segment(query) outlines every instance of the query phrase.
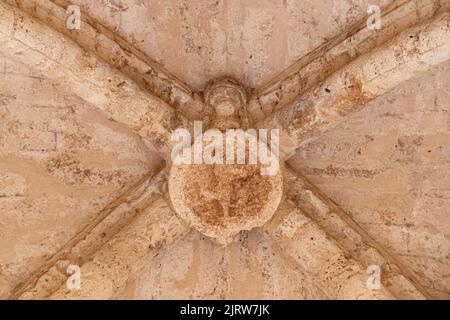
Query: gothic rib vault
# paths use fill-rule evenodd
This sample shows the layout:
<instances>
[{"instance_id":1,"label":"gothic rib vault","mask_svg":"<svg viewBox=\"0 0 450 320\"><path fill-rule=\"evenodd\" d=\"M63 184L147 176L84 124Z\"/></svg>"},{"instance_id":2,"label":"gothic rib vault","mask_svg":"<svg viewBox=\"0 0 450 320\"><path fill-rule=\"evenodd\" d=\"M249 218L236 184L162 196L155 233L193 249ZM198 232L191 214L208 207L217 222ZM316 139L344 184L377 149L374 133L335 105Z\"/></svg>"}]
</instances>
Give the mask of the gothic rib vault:
<instances>
[{"instance_id":1,"label":"gothic rib vault","mask_svg":"<svg viewBox=\"0 0 450 320\"><path fill-rule=\"evenodd\" d=\"M82 29L70 31L65 28L67 0L1 0L0 5L0 83L0 298L53 298L74 299L155 298L429 299L450 297L450 192L450 0L373 1L382 7L383 29L376 31L365 29L367 1L357 0L342 1L331 9L327 1L304 2L282 1L176 1L172 4L136 1L74 1L82 10ZM207 84L226 76L237 80L245 97L245 127L281 129L281 177L267 203L275 202L266 218L247 226L225 245L215 242L216 232L211 233L182 219L173 192L168 184L171 167L171 132L180 127L192 129L194 119L213 127L233 120L219 118ZM81 266L82 284L79 290L69 290L66 286L68 264ZM383 286L376 291L366 288L367 266L380 266Z\"/></svg>"}]
</instances>

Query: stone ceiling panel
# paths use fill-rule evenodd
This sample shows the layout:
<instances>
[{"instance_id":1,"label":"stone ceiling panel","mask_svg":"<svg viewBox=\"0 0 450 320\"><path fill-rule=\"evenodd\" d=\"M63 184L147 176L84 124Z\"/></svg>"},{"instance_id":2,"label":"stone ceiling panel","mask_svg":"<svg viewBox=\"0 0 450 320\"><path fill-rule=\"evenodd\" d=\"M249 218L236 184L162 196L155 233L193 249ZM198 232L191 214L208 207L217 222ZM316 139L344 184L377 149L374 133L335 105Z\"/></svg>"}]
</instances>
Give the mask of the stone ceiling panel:
<instances>
[{"instance_id":1,"label":"stone ceiling panel","mask_svg":"<svg viewBox=\"0 0 450 320\"><path fill-rule=\"evenodd\" d=\"M111 0L76 0L72 2L80 5L83 10L96 20L117 33L168 69L173 74L196 90L202 90L210 80L222 76L232 76L250 89L262 86L298 59L334 36L338 35L356 21L364 17L369 4L383 6L390 4L393 0L348 0L336 1L330 0L310 1L280 0L275 1L267 0L234 1L218 0L177 0L173 1Z\"/></svg>"},{"instance_id":2,"label":"stone ceiling panel","mask_svg":"<svg viewBox=\"0 0 450 320\"><path fill-rule=\"evenodd\" d=\"M149 153L140 138L123 126L108 120L84 102L61 90L58 85L45 77L6 57L0 57L1 74L0 83L0 234L1 241L0 268L0 297L4 297L9 290L27 277L86 225L102 208L116 197L129 185L159 165L160 158Z\"/></svg>"},{"instance_id":3,"label":"stone ceiling panel","mask_svg":"<svg viewBox=\"0 0 450 320\"><path fill-rule=\"evenodd\" d=\"M450 199L449 181L450 155L450 63L446 62L413 80L406 82L389 93L370 102L366 109L351 117L341 125L301 148L289 162L295 169L303 173L314 183L325 191L350 214L367 231L415 272L425 288L435 296L448 299L450 295L450 279L448 271L450 263L450 217L449 213Z\"/></svg>"},{"instance_id":4,"label":"stone ceiling panel","mask_svg":"<svg viewBox=\"0 0 450 320\"><path fill-rule=\"evenodd\" d=\"M131 276L127 285L117 297L123 298L146 299L326 299L327 295L319 288L312 278L308 275L293 261L284 257L279 248L261 231L248 234L242 234L237 242L233 243L226 247L218 244L197 232L193 230L187 237L169 248L164 249L154 258L149 256L149 261L141 271Z\"/></svg>"}]
</instances>

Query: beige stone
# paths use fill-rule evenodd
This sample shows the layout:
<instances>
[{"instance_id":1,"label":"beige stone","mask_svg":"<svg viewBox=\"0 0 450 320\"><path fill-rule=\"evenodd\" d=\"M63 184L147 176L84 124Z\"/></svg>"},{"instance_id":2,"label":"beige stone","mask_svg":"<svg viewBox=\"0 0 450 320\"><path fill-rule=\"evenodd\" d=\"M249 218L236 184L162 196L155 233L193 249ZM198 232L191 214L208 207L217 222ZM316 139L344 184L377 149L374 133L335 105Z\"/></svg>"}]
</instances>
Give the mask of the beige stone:
<instances>
[{"instance_id":1,"label":"beige stone","mask_svg":"<svg viewBox=\"0 0 450 320\"><path fill-rule=\"evenodd\" d=\"M68 0L5 0L0 3L0 299L450 299L450 188L450 2L446 0L379 0L370 2L382 8L381 30L367 29L367 0L330 1L211 1L71 0L81 8L81 30L69 30L66 26ZM227 129L280 129L280 166L274 175L261 175L260 164L209 164L179 165L172 156L174 144L172 133L179 127L194 132L194 121L202 121L203 129L218 129L222 138ZM79 275L80 288L72 287ZM192 135L189 144L199 141Z\"/></svg>"}]
</instances>

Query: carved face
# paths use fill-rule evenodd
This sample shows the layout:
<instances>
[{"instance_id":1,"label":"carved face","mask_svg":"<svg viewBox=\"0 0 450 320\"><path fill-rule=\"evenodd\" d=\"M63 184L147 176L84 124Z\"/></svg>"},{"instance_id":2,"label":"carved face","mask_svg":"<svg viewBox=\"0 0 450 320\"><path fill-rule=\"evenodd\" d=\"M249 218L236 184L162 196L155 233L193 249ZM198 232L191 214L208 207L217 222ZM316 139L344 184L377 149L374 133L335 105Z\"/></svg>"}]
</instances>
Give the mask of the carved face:
<instances>
[{"instance_id":1,"label":"carved face","mask_svg":"<svg viewBox=\"0 0 450 320\"><path fill-rule=\"evenodd\" d=\"M223 79L211 84L205 91L205 102L213 108L215 112L215 118L213 122L213 127L220 129L233 128L237 128L242 127L242 115L246 106L246 96L244 90L232 80L227 79Z\"/></svg>"}]
</instances>

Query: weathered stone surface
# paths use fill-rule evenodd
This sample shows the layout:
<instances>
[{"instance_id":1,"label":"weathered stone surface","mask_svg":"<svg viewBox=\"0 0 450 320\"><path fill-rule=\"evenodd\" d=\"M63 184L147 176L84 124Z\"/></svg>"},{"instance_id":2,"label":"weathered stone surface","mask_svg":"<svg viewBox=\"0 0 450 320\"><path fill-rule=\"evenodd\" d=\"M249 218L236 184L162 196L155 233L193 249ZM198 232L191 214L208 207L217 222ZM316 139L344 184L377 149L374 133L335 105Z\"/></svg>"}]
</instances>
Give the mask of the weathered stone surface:
<instances>
[{"instance_id":1,"label":"weathered stone surface","mask_svg":"<svg viewBox=\"0 0 450 320\"><path fill-rule=\"evenodd\" d=\"M125 124L143 136L149 139L155 147L164 155L170 154L170 132L178 126L188 127L187 121L182 115L178 114L168 105L158 98L143 91L129 78L116 70L87 50L82 48L42 22L3 2L0 5L0 49L3 54L13 55L16 60L26 63L33 69L44 74L48 78L57 82L63 87L70 90L89 103L99 108L108 117L118 122Z\"/></svg>"},{"instance_id":2,"label":"weathered stone surface","mask_svg":"<svg viewBox=\"0 0 450 320\"><path fill-rule=\"evenodd\" d=\"M364 268L353 259L346 256L345 252L341 250L337 243L326 235L325 231L304 215L302 211L297 208L288 200L283 203L274 217L269 223L264 226L265 230L284 251L309 273L313 276L320 285L333 299L391 299L393 298L389 291L382 286L376 290L369 289L366 285L367 278L366 269Z\"/></svg>"},{"instance_id":3,"label":"weathered stone surface","mask_svg":"<svg viewBox=\"0 0 450 320\"><path fill-rule=\"evenodd\" d=\"M391 2L381 8L382 16L382 29L375 31L366 27L367 23L366 17L359 20L349 28L347 32L336 35L304 56L273 80L271 84L259 89L253 96L251 103L256 112L252 113L252 121L260 120L274 112L299 99L306 93L335 72L360 56L367 53L388 41L405 29L424 22L440 12L444 12L450 8L450 3L445 0L428 0L422 1L405 0Z\"/></svg>"},{"instance_id":4,"label":"weathered stone surface","mask_svg":"<svg viewBox=\"0 0 450 320\"><path fill-rule=\"evenodd\" d=\"M226 247L220 245L196 232L192 232L185 238L160 253L156 258L149 259L145 266L125 287L119 298L156 299L327 299L327 295L308 274L292 261L286 258L274 242L259 230L251 233L242 233L237 241ZM178 263L181 259L184 263Z\"/></svg>"},{"instance_id":5,"label":"weathered stone surface","mask_svg":"<svg viewBox=\"0 0 450 320\"><path fill-rule=\"evenodd\" d=\"M101 58L128 76L140 85L178 110L189 119L201 119L205 111L199 95L194 94L187 86L167 72L147 55L131 45L115 33L89 18L84 12L82 13L83 27L78 31L69 30L66 26L67 14L66 10L71 3L64 0L55 1L47 0L22 0L18 1L8 0L9 4L16 6L72 39L84 49L94 52Z\"/></svg>"},{"instance_id":6,"label":"weathered stone surface","mask_svg":"<svg viewBox=\"0 0 450 320\"><path fill-rule=\"evenodd\" d=\"M450 287L448 273L450 245L449 238L448 192L450 147L449 142L450 119L449 115L450 64L448 62L433 68L422 76L401 85L388 94L370 102L365 110L348 118L346 122L316 140L302 147L289 163L298 171L302 172L319 188L343 207L359 225L413 271L420 282L433 297L448 299Z\"/></svg>"},{"instance_id":7,"label":"weathered stone surface","mask_svg":"<svg viewBox=\"0 0 450 320\"><path fill-rule=\"evenodd\" d=\"M1 298L6 297L13 288L33 273L64 244L68 241L106 205L131 184L149 172L159 168L161 160L157 155L149 153L139 137L124 126L108 120L92 107L61 88L57 83L13 60L0 56L0 96L5 112L0 121L0 232L1 242L0 258Z\"/></svg>"},{"instance_id":8,"label":"weathered stone surface","mask_svg":"<svg viewBox=\"0 0 450 320\"><path fill-rule=\"evenodd\" d=\"M241 1L177 0L170 2L128 0L99 2L95 0L75 0L70 2L80 5L82 10L111 30L116 30L119 35L162 64L171 72L184 81L195 90L203 90L211 80L225 75L235 78L247 88L259 88L301 57L317 47L327 40L345 32L357 20L363 20L366 16L368 2L364 0L332 1L291 1L253 0ZM385 0L374 0L369 3L383 7L399 1Z\"/></svg>"},{"instance_id":9,"label":"weathered stone surface","mask_svg":"<svg viewBox=\"0 0 450 320\"><path fill-rule=\"evenodd\" d=\"M125 227L95 253L92 258L81 266L81 278L82 284L79 290L70 290L64 284L49 297L53 299L113 299L126 284L130 281L133 274L142 267L142 263L146 261L146 257L154 255L160 247L167 245L182 238L190 229L177 217L164 200L160 198L138 215Z\"/></svg>"},{"instance_id":10,"label":"weathered stone surface","mask_svg":"<svg viewBox=\"0 0 450 320\"><path fill-rule=\"evenodd\" d=\"M388 92L404 81L416 76L434 66L447 61L450 57L450 30L449 25L450 13L446 12L433 20L419 26L406 30L381 47L349 64L335 73L320 85L312 90L298 101L287 107L273 114L261 123L259 127L270 128L283 128L284 134L289 143L285 148L287 154L293 154L296 147L332 128L347 116L362 109L369 101Z\"/></svg>"},{"instance_id":11,"label":"weathered stone surface","mask_svg":"<svg viewBox=\"0 0 450 320\"><path fill-rule=\"evenodd\" d=\"M448 202L450 117L448 108L450 41L448 0L383 0L370 2L383 8L382 30L366 29L367 0L330 1L210 1L72 0L82 8L81 31L65 29L67 0L3 0L0 5L0 298L21 299L159 299L164 298L229 299L398 299L449 298L449 239ZM179 126L191 130L191 119L204 120L204 128L250 128L269 115L260 127L281 129L281 159L289 159L272 183L247 166L192 166L170 184L165 177L177 171L171 160L171 132ZM189 215L180 215L180 205L195 209L197 216L208 219L224 212L213 233L189 223ZM381 271L381 288L370 289L369 282L373 266ZM79 266L81 285L78 289L69 286ZM233 226L229 217L245 217L243 223ZM293 167L296 175L284 168Z\"/></svg>"},{"instance_id":12,"label":"weathered stone surface","mask_svg":"<svg viewBox=\"0 0 450 320\"><path fill-rule=\"evenodd\" d=\"M204 234L217 239L220 242L226 244L232 241L241 230L250 230L256 227L260 227L270 219L276 210L281 199L282 191L282 178L280 172L272 176L261 174L259 165L243 165L229 164L209 165L203 164L201 165L187 165L173 166L171 170L169 185L170 198L175 209L179 215L192 226Z\"/></svg>"},{"instance_id":13,"label":"weathered stone surface","mask_svg":"<svg viewBox=\"0 0 450 320\"><path fill-rule=\"evenodd\" d=\"M423 299L432 297L420 283L420 282L407 266L402 263L379 243L373 238L360 226L352 219L350 215L324 194L304 177L294 172L286 170L285 174L287 198L295 203L296 206L310 219L319 225L330 237L334 239L343 250L347 256L351 257L357 261L366 269L370 266L375 265L379 267L382 275L381 280L384 286L398 299Z\"/></svg>"},{"instance_id":14,"label":"weathered stone surface","mask_svg":"<svg viewBox=\"0 0 450 320\"><path fill-rule=\"evenodd\" d=\"M116 234L123 228L129 224L133 219L143 211L147 210L152 204L160 199L163 188L163 184L166 180L165 173L161 171L157 175L148 174L138 181L128 189L119 197L106 206L78 233L43 264L38 271L31 275L27 281L22 283L13 290L9 297L14 298L19 297L25 299L36 298L41 299L47 297L55 291L66 281L67 275L67 269L69 265L81 265L92 258L96 252Z\"/></svg>"}]
</instances>

